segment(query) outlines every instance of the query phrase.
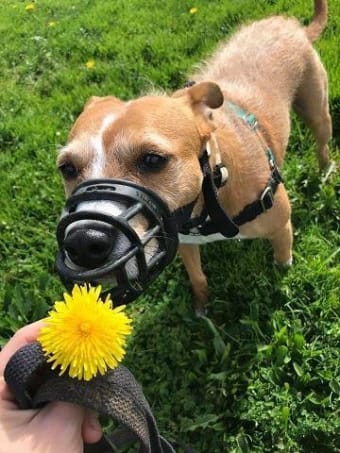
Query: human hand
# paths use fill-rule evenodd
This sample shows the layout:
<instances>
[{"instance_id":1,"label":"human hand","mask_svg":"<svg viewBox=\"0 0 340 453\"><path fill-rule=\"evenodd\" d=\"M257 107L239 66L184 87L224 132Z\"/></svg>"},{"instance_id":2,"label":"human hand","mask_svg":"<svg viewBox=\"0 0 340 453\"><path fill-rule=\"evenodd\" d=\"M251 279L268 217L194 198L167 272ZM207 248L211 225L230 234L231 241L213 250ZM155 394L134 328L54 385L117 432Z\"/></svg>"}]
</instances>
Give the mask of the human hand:
<instances>
[{"instance_id":1,"label":"human hand","mask_svg":"<svg viewBox=\"0 0 340 453\"><path fill-rule=\"evenodd\" d=\"M40 409L23 410L19 409L4 379L4 370L11 356L20 348L36 340L38 334L43 324L42 320L21 328L7 343L0 353L0 453L83 453L84 443L95 443L102 437L102 431L100 425L94 413L89 410L74 404L63 402L56 402L50 403Z\"/></svg>"}]
</instances>

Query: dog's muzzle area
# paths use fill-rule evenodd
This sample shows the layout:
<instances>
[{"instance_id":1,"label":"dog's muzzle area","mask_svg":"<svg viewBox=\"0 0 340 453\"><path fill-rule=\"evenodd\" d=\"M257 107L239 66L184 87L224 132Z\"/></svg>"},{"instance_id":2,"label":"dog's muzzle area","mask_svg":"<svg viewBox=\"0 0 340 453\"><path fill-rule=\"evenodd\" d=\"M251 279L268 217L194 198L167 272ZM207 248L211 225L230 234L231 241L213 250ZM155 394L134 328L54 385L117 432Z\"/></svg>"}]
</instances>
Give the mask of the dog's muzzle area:
<instances>
[{"instance_id":1,"label":"dog's muzzle area","mask_svg":"<svg viewBox=\"0 0 340 453\"><path fill-rule=\"evenodd\" d=\"M78 186L67 201L57 228L57 237L59 249L56 266L59 274L66 286L70 287L75 283L103 284L104 288L108 286L115 305L132 301L145 289L174 258L178 244L177 227L165 202L151 190L125 180L102 179L86 181Z\"/></svg>"},{"instance_id":2,"label":"dog's muzzle area","mask_svg":"<svg viewBox=\"0 0 340 453\"><path fill-rule=\"evenodd\" d=\"M129 248L129 243L125 235L120 233L118 229L104 221L100 221L93 219L87 220L75 220L65 229L64 240L65 256L70 264L76 269L82 268L91 269L97 268L101 266L110 259L118 258ZM90 202L81 202L76 208L75 212L101 213L111 216L116 216L121 214L124 208L121 204L117 204L113 202L99 201L97 202L94 201Z\"/></svg>"}]
</instances>

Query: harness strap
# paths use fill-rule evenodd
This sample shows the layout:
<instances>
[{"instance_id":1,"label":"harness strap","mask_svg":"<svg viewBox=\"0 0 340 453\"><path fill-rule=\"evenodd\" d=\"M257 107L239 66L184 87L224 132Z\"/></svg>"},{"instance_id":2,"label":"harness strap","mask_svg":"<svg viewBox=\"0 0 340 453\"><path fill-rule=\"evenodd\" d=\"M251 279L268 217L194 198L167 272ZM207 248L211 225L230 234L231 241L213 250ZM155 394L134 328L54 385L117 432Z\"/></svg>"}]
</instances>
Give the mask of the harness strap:
<instances>
[{"instance_id":1,"label":"harness strap","mask_svg":"<svg viewBox=\"0 0 340 453\"><path fill-rule=\"evenodd\" d=\"M5 369L4 377L19 405L22 409L37 408L51 401L63 401L78 404L96 411L100 414L114 419L125 427L115 432L111 435L105 436L97 444L85 446L85 453L107 453L115 451L123 445L135 442L137 440L140 444L140 453L175 453L174 447L159 434L156 422L140 386L127 368L120 366L113 370L109 370L104 376L98 376L89 381L78 380L65 375L59 376L56 371L49 369L46 363L46 359L39 344L35 342L20 349L12 356Z\"/></svg>"},{"instance_id":2,"label":"harness strap","mask_svg":"<svg viewBox=\"0 0 340 453\"><path fill-rule=\"evenodd\" d=\"M206 149L200 159L200 162L203 174L202 192L204 197L206 213L209 215L211 221L218 227L218 231L226 237L234 237L239 233L239 229L226 213L220 204L217 196L217 192L209 162L209 157ZM199 231L200 227L198 227Z\"/></svg>"},{"instance_id":3,"label":"harness strap","mask_svg":"<svg viewBox=\"0 0 340 453\"><path fill-rule=\"evenodd\" d=\"M267 144L260 131L257 119L254 114L247 112L237 105L231 102L227 102L226 104L230 110L231 110L250 127L249 128L255 132L258 138L267 154L268 161L271 172L267 185L257 200L247 205L233 220L238 226L255 219L259 215L267 211L272 207L274 200L274 195L280 183L284 181L277 167L274 154L271 149Z\"/></svg>"},{"instance_id":4,"label":"harness strap","mask_svg":"<svg viewBox=\"0 0 340 453\"><path fill-rule=\"evenodd\" d=\"M250 113L249 113L244 110L239 106L231 102L226 102L226 106L238 117L244 121L251 129L256 130L258 125L257 119L254 114Z\"/></svg>"},{"instance_id":5,"label":"harness strap","mask_svg":"<svg viewBox=\"0 0 340 453\"><path fill-rule=\"evenodd\" d=\"M228 171L226 167L222 162L222 160L219 145L215 134L212 132L210 139L206 144L206 150L209 158L210 157L213 149L214 156L215 160L215 166L213 172L213 180L216 187L219 188L226 184L228 179L229 175Z\"/></svg>"},{"instance_id":6,"label":"harness strap","mask_svg":"<svg viewBox=\"0 0 340 453\"><path fill-rule=\"evenodd\" d=\"M217 190L227 181L228 175L227 168L221 163L218 145L214 135L214 146L217 151L216 153L217 161L213 173L209 164L210 149L209 142L206 149L200 159L200 163L203 174L203 178L202 191L204 198L205 205L200 215L191 219L183 225L180 231L183 235L192 234L192 229L198 229L196 234L205 236L216 233L220 233L224 236L230 238L234 237L240 232L238 227L253 220L258 216L271 208L274 202L274 196L280 183L284 181L277 167L274 154L267 144L258 128L258 123L255 115L247 112L235 104L227 101L226 106L248 125L250 129L254 131L262 144L267 154L270 171L270 176L267 184L258 199L244 207L239 214L232 219L229 217L220 204L218 199Z\"/></svg>"},{"instance_id":7,"label":"harness strap","mask_svg":"<svg viewBox=\"0 0 340 453\"><path fill-rule=\"evenodd\" d=\"M274 195L279 185L282 180L280 173L276 169L272 172L266 187L263 191L259 198L255 201L247 205L233 220L239 226L245 223L255 219L256 217L270 209L273 205L274 201Z\"/></svg>"}]
</instances>

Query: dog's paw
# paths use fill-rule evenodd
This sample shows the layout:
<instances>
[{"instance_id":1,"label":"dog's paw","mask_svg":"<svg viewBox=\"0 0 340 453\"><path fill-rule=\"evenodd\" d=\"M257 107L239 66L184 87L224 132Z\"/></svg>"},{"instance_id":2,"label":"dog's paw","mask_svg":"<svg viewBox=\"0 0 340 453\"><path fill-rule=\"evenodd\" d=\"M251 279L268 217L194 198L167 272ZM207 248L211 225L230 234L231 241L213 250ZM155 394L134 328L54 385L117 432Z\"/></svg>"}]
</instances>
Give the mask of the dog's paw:
<instances>
[{"instance_id":1,"label":"dog's paw","mask_svg":"<svg viewBox=\"0 0 340 453\"><path fill-rule=\"evenodd\" d=\"M336 170L336 164L334 161L330 161L328 165L322 170L321 175L321 183L324 184L325 184L330 177L332 173L334 173Z\"/></svg>"},{"instance_id":2,"label":"dog's paw","mask_svg":"<svg viewBox=\"0 0 340 453\"><path fill-rule=\"evenodd\" d=\"M288 268L292 266L293 262L293 257L290 257L287 261L283 262L278 262L275 258L274 263L274 264L281 267L282 268Z\"/></svg>"},{"instance_id":3,"label":"dog's paw","mask_svg":"<svg viewBox=\"0 0 340 453\"><path fill-rule=\"evenodd\" d=\"M206 306L200 306L198 307L194 307L195 314L197 318L201 318L207 316L208 312L208 310Z\"/></svg>"}]
</instances>

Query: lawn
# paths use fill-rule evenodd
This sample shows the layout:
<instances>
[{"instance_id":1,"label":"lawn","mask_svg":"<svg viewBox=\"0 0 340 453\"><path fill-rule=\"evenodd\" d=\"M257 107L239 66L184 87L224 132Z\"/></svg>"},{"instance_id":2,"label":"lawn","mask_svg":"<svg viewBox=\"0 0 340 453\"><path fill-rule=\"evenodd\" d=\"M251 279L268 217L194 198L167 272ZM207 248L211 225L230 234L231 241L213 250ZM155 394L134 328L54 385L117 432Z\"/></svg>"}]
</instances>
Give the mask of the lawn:
<instances>
[{"instance_id":1,"label":"lawn","mask_svg":"<svg viewBox=\"0 0 340 453\"><path fill-rule=\"evenodd\" d=\"M134 333L124 362L142 384L161 431L169 439L178 440L198 453L292 452L321 453L340 452L339 359L340 334L339 201L339 177L334 172L325 183L319 177L312 136L295 117L283 173L293 206L294 241L294 266L286 272L273 266L271 248L265 240L219 243L202 248L203 263L211 285L208 318L196 319L191 308L190 288L182 263L178 260L169 266L145 294L128 308L134 320ZM69 128L90 95L113 94L125 100L159 86L170 91L183 85L192 67L211 52L219 41L227 36L241 23L277 13L295 15L305 24L312 17L312 2L300 0L198 0L194 1L116 0L40 0L34 1L1 0L0 5L1 48L0 53L0 197L1 201L0 222L0 338L2 345L17 328L46 314L52 302L61 298L63 288L54 270L56 248L55 229L64 199L62 184L55 166L57 150L65 142ZM340 123L340 0L331 0L328 28L316 45L329 74L331 107L334 131L331 147L332 158L339 161Z\"/></svg>"}]
</instances>

